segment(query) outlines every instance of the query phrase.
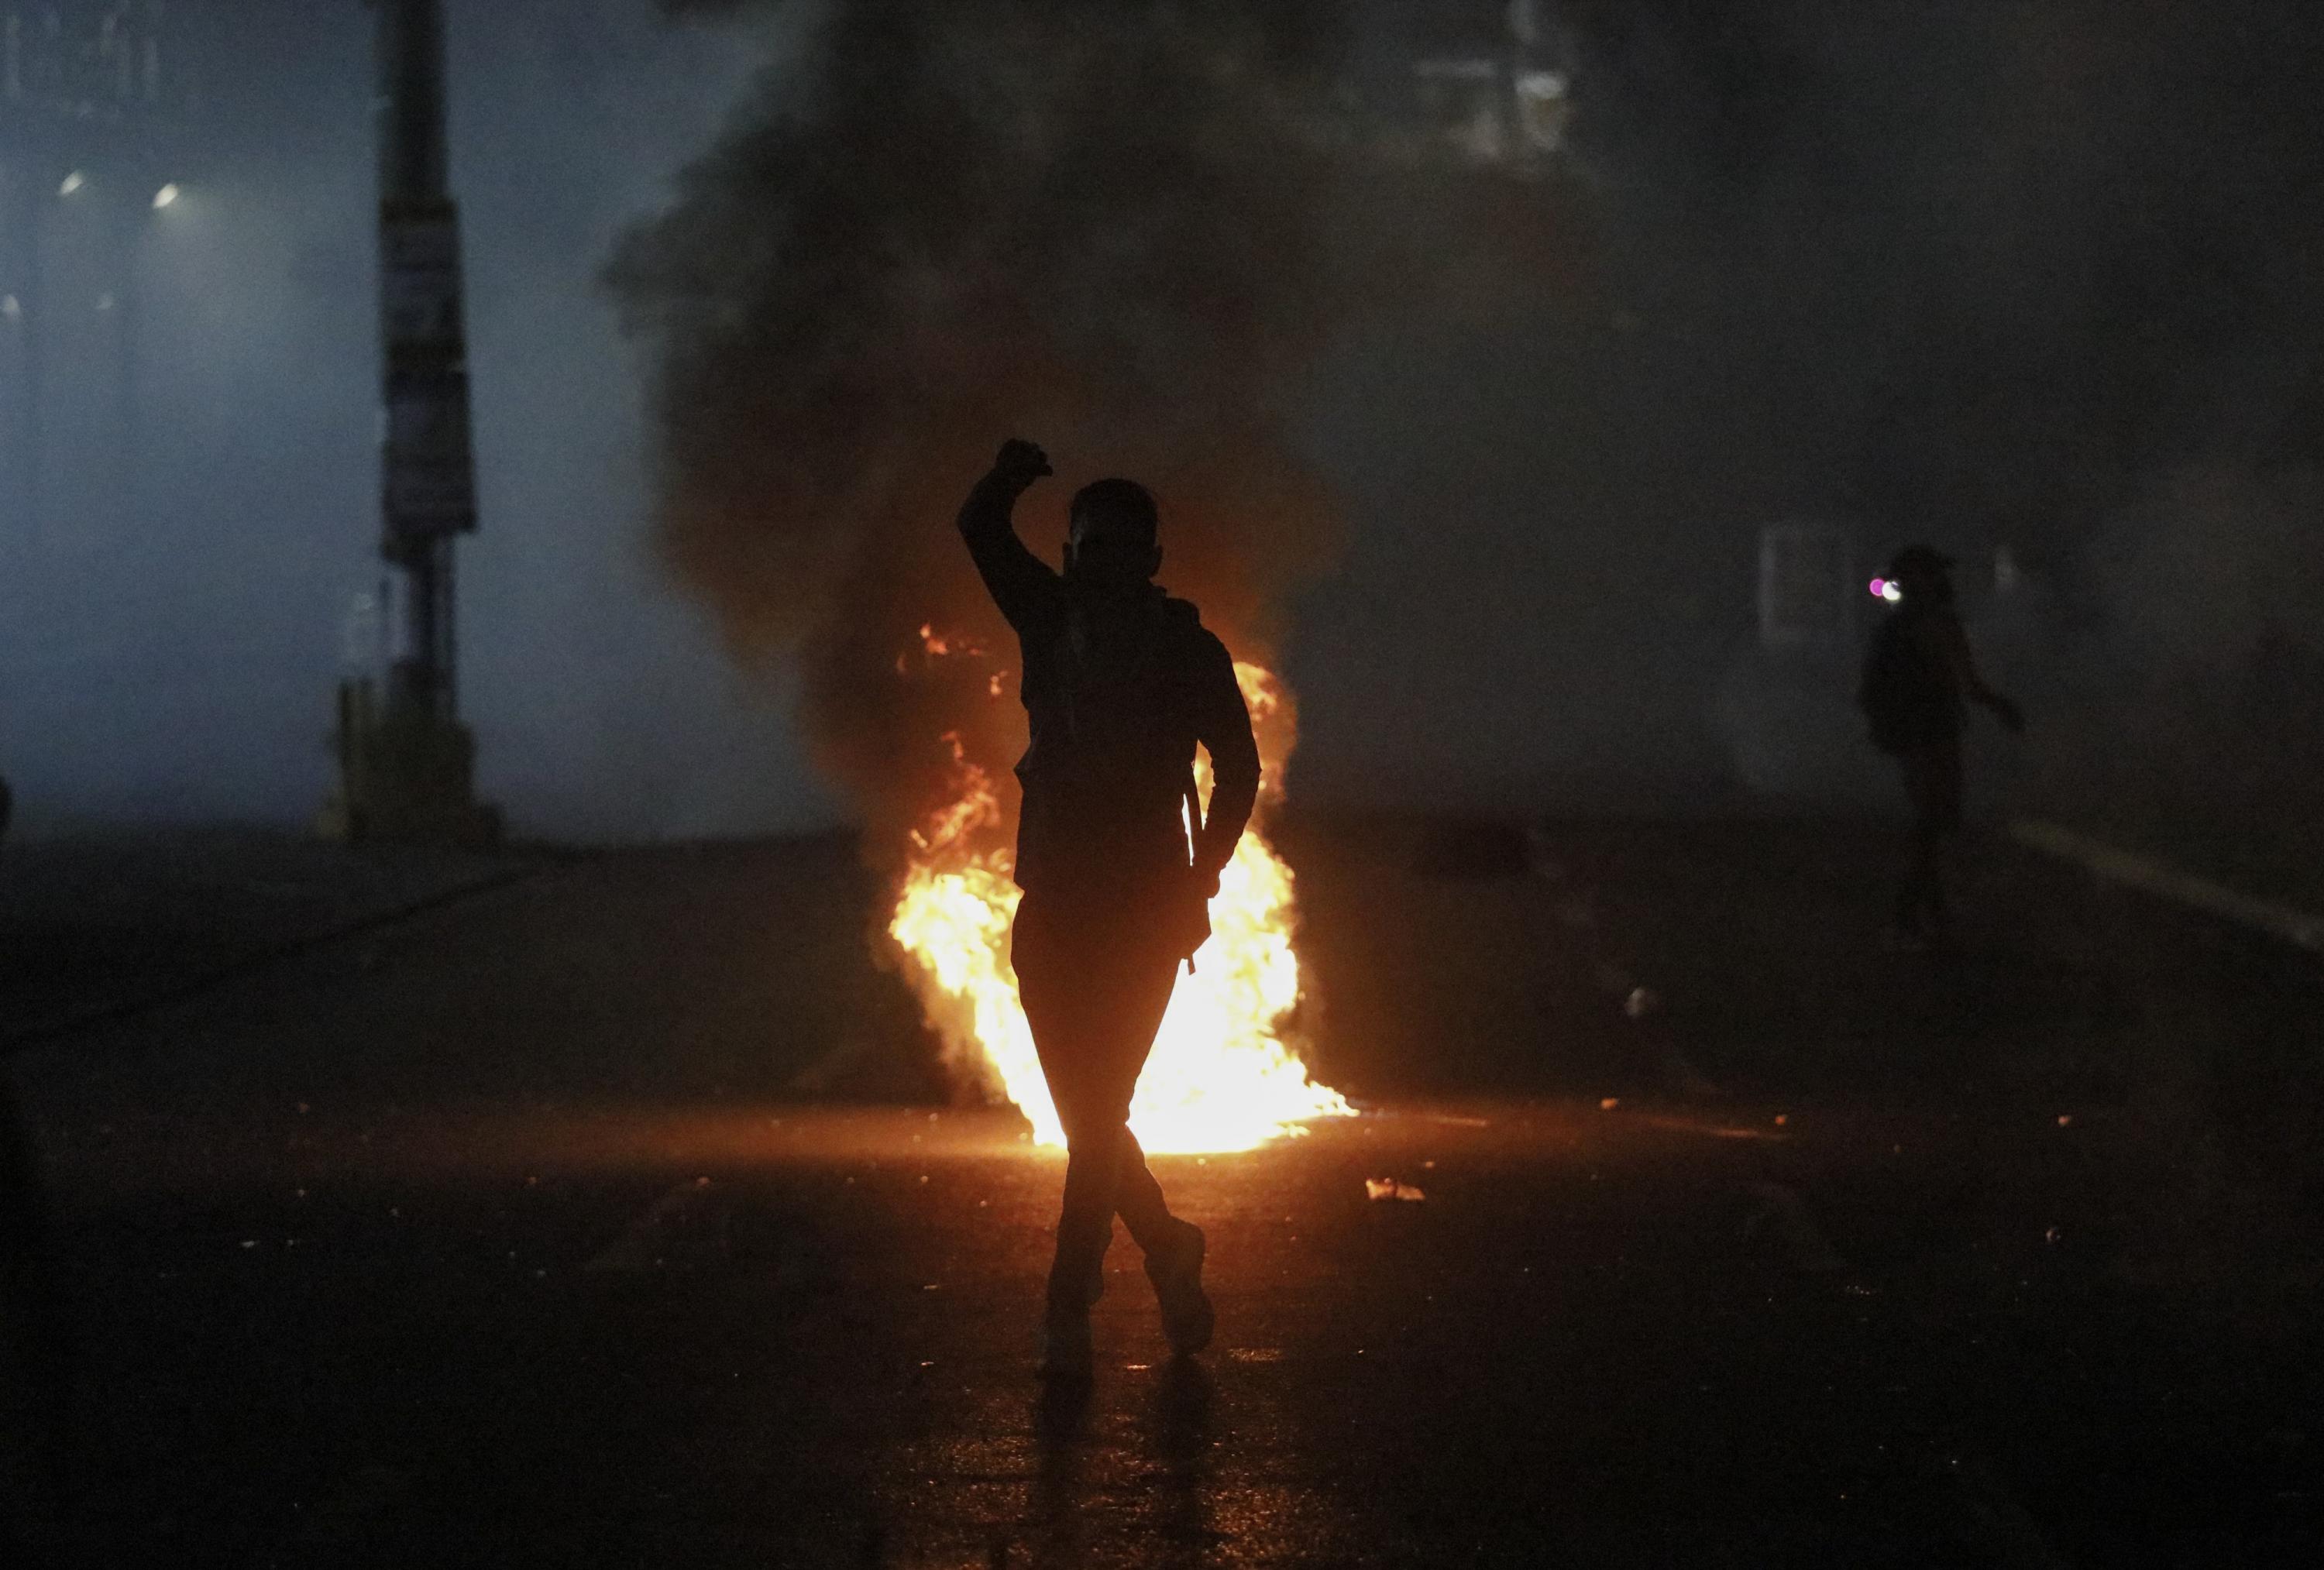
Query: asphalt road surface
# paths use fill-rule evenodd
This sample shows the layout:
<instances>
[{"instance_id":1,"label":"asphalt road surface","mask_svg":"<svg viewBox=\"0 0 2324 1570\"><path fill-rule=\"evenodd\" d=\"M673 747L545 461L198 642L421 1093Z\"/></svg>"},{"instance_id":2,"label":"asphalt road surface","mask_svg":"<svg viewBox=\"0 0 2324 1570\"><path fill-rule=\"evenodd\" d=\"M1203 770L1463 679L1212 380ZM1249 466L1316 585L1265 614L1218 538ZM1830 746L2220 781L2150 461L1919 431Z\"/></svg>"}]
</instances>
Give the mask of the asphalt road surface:
<instances>
[{"instance_id":1,"label":"asphalt road surface","mask_svg":"<svg viewBox=\"0 0 2324 1570\"><path fill-rule=\"evenodd\" d=\"M1486 827L1342 820L1286 830L1307 915L1316 1068L1368 1110L1249 1155L1157 1159L1174 1203L1209 1230L1217 1347L1174 1364L1126 1238L1098 1311L1099 1376L1085 1400L1045 1396L1032 1375L1033 1327L1060 1168L1007 1111L952 1106L901 987L867 958L874 890L840 840L622 854L546 865L29 1046L11 1067L42 1166L72 1345L72 1488L51 1554L104 1565L2269 1565L2314 1563L2324 1540L2324 1358L2318 1346L2320 984L2317 959L1989 840L1973 857L1968 953L1948 961L1880 948L1885 842L1860 825L1572 825L1526 839ZM1425 1198L1369 1199L1384 1177Z\"/></svg>"}]
</instances>

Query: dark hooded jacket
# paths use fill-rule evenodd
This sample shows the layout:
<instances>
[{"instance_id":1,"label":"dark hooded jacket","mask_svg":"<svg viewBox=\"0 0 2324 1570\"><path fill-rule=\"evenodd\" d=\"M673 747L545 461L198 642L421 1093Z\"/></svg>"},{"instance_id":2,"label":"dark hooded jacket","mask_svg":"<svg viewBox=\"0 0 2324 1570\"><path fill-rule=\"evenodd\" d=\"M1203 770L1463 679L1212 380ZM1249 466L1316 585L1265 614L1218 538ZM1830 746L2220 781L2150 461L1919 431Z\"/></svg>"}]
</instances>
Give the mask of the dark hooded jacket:
<instances>
[{"instance_id":1,"label":"dark hooded jacket","mask_svg":"<svg viewBox=\"0 0 2324 1570\"><path fill-rule=\"evenodd\" d=\"M1964 693L1969 683L1968 645L1955 610L1941 599L1932 596L1911 599L1886 616L1874 632L1857 699L1869 723L1875 745L1886 753L1899 754L1958 741L1964 720Z\"/></svg>"},{"instance_id":2,"label":"dark hooded jacket","mask_svg":"<svg viewBox=\"0 0 2324 1570\"><path fill-rule=\"evenodd\" d=\"M1197 608L1149 584L1127 592L1095 591L1049 567L1023 545L1011 522L1012 492L1005 482L989 479L974 490L960 512L958 525L987 588L1019 637L1022 653L1020 697L1028 712L1030 744L1016 768L1025 794L1014 875L1021 888L1068 892L1139 891L1194 868L1206 877L1229 859L1255 805L1260 769L1247 710L1228 650L1201 622ZM1191 848L1181 813L1197 743L1212 757L1213 786L1207 813Z\"/></svg>"}]
</instances>

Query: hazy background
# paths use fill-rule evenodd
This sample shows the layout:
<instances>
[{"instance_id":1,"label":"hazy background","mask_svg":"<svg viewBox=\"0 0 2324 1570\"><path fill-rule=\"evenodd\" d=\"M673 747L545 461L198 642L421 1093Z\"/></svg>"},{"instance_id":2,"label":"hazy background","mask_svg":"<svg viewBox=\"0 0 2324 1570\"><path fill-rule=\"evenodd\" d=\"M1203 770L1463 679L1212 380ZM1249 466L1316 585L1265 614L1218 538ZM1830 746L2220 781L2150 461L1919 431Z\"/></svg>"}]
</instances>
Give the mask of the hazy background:
<instances>
[{"instance_id":1,"label":"hazy background","mask_svg":"<svg viewBox=\"0 0 2324 1570\"><path fill-rule=\"evenodd\" d=\"M1867 556L1923 537L1962 552L1981 638L2034 711L2021 788L2115 801L2130 777L2152 803L2312 818L2324 673L2318 485L2322 17L2294 0L2129 5L2107 0L1762 0L1720 7L1586 1L1541 9L1571 69L1576 115L1557 166L1526 182L1452 172L1458 200L1408 174L1334 191L1318 221L1365 270L1482 256L1351 307L1308 361L1270 383L1297 460L1339 499L1339 538L1291 601L1283 653L1304 704L1304 793L1536 807L1566 797L1719 803L1877 783L1831 747L1849 735L1844 668L1775 666L1757 647L1753 596L1760 527L1794 517L1841 527ZM358 5L247 0L216 87L217 121L184 201L145 236L143 506L89 509L0 582L0 759L32 813L301 819L326 788L327 702L352 601L374 583L368 16ZM817 5L714 5L681 26L642 0L452 0L454 179L466 223L484 525L463 555L464 702L481 741L483 785L524 832L576 837L686 835L827 822L841 813L791 736L789 666L779 654L731 658L705 598L676 588L651 552L647 343L625 344L600 276L622 232L678 200L673 179L726 128L818 103ZM1304 42L1303 72L1335 50L1357 77L1497 34L1504 7L1384 4ZM2010 596L1985 593L2000 546L2020 570ZM955 549L940 515L927 547Z\"/></svg>"},{"instance_id":2,"label":"hazy background","mask_svg":"<svg viewBox=\"0 0 2324 1570\"><path fill-rule=\"evenodd\" d=\"M143 508L124 517L89 472L115 460L95 442L51 471L59 537L32 563L17 537L0 589L0 757L29 821L124 816L303 821L327 789L332 698L357 596L378 592L372 16L356 0L244 0L219 12L222 47L204 59L211 107L178 205L143 223L138 264L148 293L139 379L145 416ZM738 672L650 557L639 374L595 277L619 226L666 200L674 171L708 140L756 60L731 36L671 27L632 0L454 0L449 10L452 161L466 234L482 531L461 549L463 707L481 737L480 785L525 833L575 837L689 835L827 822L834 813L788 739L781 675ZM69 276L63 241L51 239L51 279Z\"/></svg>"}]
</instances>

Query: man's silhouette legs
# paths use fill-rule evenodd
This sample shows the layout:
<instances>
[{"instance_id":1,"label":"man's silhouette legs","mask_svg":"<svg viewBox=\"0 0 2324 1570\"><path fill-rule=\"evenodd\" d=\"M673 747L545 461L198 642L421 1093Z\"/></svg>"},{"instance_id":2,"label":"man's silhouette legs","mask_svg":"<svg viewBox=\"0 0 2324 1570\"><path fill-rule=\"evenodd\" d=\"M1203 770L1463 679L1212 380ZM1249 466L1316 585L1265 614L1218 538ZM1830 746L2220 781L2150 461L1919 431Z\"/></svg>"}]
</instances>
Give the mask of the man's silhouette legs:
<instances>
[{"instance_id":1,"label":"man's silhouette legs","mask_svg":"<svg viewBox=\"0 0 2324 1570\"><path fill-rule=\"evenodd\" d=\"M1942 860L1946 844L1957 834L1962 822L1964 786L1962 757L1958 737L1925 743L1898 757L1912 809L1911 858L1899 898L1895 927L1904 935L1941 941L1950 939L1950 913L1942 881Z\"/></svg>"},{"instance_id":2,"label":"man's silhouette legs","mask_svg":"<svg viewBox=\"0 0 2324 1570\"><path fill-rule=\"evenodd\" d=\"M1028 893L1021 903L1013 935L1013 964L1034 1041L1068 1144L1067 1173L1048 1292L1051 1313L1084 1311L1098 1294L1103 1257L1117 1214L1148 1255L1169 1250L1179 1242L1183 1226L1173 1218L1127 1121L1135 1087L1172 994L1178 961L1156 941L1146 911L1136 902L1065 901Z\"/></svg>"}]
</instances>

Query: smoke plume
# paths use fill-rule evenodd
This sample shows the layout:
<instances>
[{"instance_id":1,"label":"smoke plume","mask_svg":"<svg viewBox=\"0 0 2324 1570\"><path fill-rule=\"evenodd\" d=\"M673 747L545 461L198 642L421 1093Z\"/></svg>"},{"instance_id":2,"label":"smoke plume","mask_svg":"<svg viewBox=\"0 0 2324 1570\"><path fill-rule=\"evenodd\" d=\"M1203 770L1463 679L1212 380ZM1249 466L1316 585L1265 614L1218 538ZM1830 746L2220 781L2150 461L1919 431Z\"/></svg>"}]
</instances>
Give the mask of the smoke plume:
<instances>
[{"instance_id":1,"label":"smoke plume","mask_svg":"<svg viewBox=\"0 0 2324 1570\"><path fill-rule=\"evenodd\" d=\"M1013 702L1015 651L950 528L953 510L1006 436L1043 441L1060 472L1019 507L1019 527L1038 551L1060 542L1070 489L1107 473L1145 482L1163 505L1166 583L1195 601L1240 656L1267 658L1282 594L1327 547L1333 500L1286 437L1293 390L1360 300L1341 232L1345 174L1323 125L1335 6L1271 6L1263 20L1215 0L913 0L831 5L796 60L769 69L719 143L685 173L677 202L622 242L607 272L632 326L658 354L659 549L748 661L795 656L803 673L802 726L820 762L862 811L875 858L945 794L952 732L981 767L1005 768L1021 725ZM935 661L924 650L922 627L948 646L984 649L985 662ZM770 11L770 0L674 11Z\"/></svg>"}]
</instances>

